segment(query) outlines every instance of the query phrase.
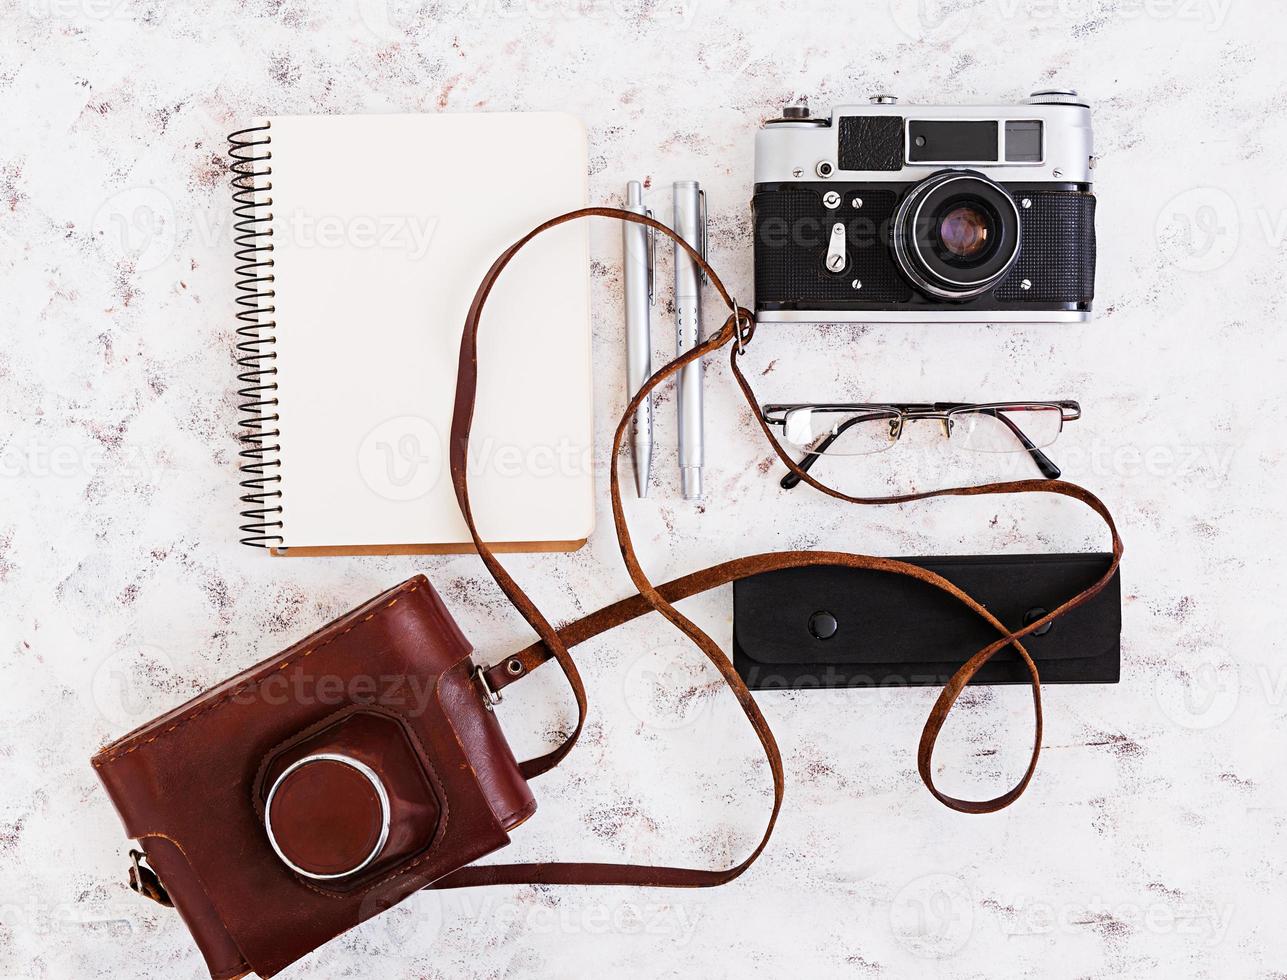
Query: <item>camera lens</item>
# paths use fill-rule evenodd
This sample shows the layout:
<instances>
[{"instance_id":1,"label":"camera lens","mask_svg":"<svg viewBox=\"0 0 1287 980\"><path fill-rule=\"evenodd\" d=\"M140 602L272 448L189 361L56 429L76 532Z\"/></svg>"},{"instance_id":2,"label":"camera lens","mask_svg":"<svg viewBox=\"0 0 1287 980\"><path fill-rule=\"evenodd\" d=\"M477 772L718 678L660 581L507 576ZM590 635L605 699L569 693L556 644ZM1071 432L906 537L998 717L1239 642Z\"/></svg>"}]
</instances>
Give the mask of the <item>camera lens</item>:
<instances>
[{"instance_id":1,"label":"camera lens","mask_svg":"<svg viewBox=\"0 0 1287 980\"><path fill-rule=\"evenodd\" d=\"M991 223L980 210L968 205L960 205L953 208L945 214L939 224L939 238L945 250L953 256L963 259L974 259L987 248Z\"/></svg>"},{"instance_id":2,"label":"camera lens","mask_svg":"<svg viewBox=\"0 0 1287 980\"><path fill-rule=\"evenodd\" d=\"M921 291L939 299L963 300L978 296L995 286L1010 269L1018 254L1020 238L1020 213L1006 190L980 174L968 171L941 171L912 188L900 205L892 225L893 249L901 272Z\"/></svg>"}]
</instances>

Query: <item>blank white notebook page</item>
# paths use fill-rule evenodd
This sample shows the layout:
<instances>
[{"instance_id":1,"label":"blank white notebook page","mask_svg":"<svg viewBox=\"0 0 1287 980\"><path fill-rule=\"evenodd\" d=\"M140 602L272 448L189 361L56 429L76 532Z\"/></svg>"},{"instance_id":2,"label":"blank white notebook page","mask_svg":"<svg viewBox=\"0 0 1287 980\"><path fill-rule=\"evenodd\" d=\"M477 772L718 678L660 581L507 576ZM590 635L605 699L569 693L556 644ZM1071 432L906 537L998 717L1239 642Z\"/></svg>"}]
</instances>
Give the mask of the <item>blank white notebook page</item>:
<instances>
[{"instance_id":1,"label":"blank white notebook page","mask_svg":"<svg viewBox=\"0 0 1287 980\"><path fill-rule=\"evenodd\" d=\"M587 152L585 132L574 117L557 113L274 117L270 122L272 216L283 547L468 544L469 536L451 486L447 452L462 326L477 285L503 249L549 217L587 204ZM545 232L513 260L487 301L480 328L478 401L474 419L469 476L473 512L485 540L517 543L578 542L589 536L594 521L588 239L584 221Z\"/></svg>"}]
</instances>

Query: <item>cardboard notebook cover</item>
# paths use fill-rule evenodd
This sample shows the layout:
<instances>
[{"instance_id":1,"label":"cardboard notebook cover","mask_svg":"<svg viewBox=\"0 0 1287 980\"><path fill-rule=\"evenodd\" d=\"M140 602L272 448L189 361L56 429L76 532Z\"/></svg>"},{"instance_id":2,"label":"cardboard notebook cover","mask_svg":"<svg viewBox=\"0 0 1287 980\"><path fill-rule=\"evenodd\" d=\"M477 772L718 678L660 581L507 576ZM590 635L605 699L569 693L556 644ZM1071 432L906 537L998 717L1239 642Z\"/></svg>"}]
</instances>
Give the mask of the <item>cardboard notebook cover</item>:
<instances>
[{"instance_id":1,"label":"cardboard notebook cover","mask_svg":"<svg viewBox=\"0 0 1287 980\"><path fill-rule=\"evenodd\" d=\"M231 137L237 224L240 391L244 432L242 541L285 555L449 553L474 551L451 488L446 459L461 332L477 284L500 253L549 216L584 206L587 200L587 140L580 122L562 113L475 113L471 114L271 117ZM543 234L516 258L489 298L480 351L481 375L469 474L479 526L498 551L575 550L594 528L588 226L578 222Z\"/></svg>"}]
</instances>

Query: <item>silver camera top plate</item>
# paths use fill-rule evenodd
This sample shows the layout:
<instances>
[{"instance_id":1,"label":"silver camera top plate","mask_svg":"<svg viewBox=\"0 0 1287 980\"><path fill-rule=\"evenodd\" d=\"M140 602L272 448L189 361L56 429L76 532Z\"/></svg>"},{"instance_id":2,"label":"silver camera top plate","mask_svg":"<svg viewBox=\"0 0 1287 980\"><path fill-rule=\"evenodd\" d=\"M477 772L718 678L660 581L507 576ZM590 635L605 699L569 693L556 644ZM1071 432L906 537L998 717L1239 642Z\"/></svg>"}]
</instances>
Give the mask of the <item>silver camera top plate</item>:
<instances>
[{"instance_id":1,"label":"silver camera top plate","mask_svg":"<svg viewBox=\"0 0 1287 980\"><path fill-rule=\"evenodd\" d=\"M807 109L795 106L784 112L783 117L766 123L756 135L755 183L826 180L856 182L916 182L945 169L968 168L999 182L1091 183L1094 163L1090 109L1072 91L1035 92L1025 104L969 106L901 105L891 96L873 96L868 104L836 106L829 117L810 118ZM846 169L840 138L846 119L871 128L880 128L880 120L900 121L901 166L872 169ZM977 151L937 159L926 143L926 133L954 132L953 145Z\"/></svg>"}]
</instances>

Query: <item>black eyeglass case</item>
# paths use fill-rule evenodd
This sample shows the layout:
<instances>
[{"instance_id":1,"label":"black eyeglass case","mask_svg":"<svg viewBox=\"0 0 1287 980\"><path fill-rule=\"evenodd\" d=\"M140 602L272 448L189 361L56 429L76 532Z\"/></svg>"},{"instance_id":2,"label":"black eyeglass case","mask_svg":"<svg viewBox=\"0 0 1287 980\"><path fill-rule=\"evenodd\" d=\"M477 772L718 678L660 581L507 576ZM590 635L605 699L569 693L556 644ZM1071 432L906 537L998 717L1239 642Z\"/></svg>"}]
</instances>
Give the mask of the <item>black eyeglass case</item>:
<instances>
[{"instance_id":1,"label":"black eyeglass case","mask_svg":"<svg viewBox=\"0 0 1287 980\"><path fill-rule=\"evenodd\" d=\"M734 666L752 690L942 685L967 658L997 638L996 630L958 601L934 587L905 576L837 566L816 566L763 573L734 582ZM1112 563L1107 553L1072 554L922 557L900 559L939 574L981 602L1005 625L1018 629L1094 583ZM1043 683L1118 683L1120 675L1121 600L1119 574L1098 595L1022 641L1038 666ZM1027 671L1016 651L1005 648L978 672L971 683L994 684L1028 683Z\"/></svg>"}]
</instances>

